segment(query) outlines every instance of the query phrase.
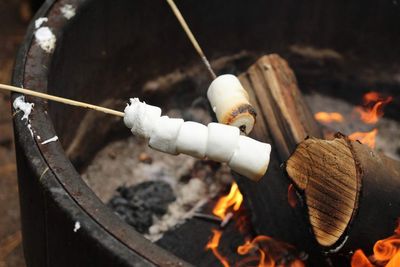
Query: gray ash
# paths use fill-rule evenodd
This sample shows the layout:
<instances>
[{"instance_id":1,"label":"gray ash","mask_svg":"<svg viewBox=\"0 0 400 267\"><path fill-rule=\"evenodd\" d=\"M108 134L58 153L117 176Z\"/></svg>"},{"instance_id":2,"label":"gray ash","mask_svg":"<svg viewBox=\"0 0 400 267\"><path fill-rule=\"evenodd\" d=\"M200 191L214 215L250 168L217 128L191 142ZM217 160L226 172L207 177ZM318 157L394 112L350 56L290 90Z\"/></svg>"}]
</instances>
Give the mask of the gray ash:
<instances>
[{"instance_id":1,"label":"gray ash","mask_svg":"<svg viewBox=\"0 0 400 267\"><path fill-rule=\"evenodd\" d=\"M175 200L175 196L171 187L168 183L161 181L149 181L128 187L122 186L117 189L118 194L111 199L108 204L114 211L118 215L127 223L134 227L139 233L146 233L148 229L153 223L153 217L160 217L166 213L168 208L168 205Z\"/></svg>"}]
</instances>

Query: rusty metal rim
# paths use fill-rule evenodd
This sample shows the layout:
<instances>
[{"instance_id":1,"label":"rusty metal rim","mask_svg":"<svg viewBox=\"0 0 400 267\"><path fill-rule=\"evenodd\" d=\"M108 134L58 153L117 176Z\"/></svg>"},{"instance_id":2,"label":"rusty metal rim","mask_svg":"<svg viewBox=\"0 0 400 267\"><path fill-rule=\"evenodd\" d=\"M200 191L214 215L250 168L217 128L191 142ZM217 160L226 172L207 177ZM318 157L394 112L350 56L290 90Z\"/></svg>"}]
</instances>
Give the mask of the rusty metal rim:
<instances>
[{"instance_id":1,"label":"rusty metal rim","mask_svg":"<svg viewBox=\"0 0 400 267\"><path fill-rule=\"evenodd\" d=\"M123 222L103 204L93 192L82 180L80 176L66 156L59 142L51 143L45 146L41 145L36 139L31 137L31 134L24 123L21 119L21 115L17 114L14 118L15 132L20 144L27 144L21 147L30 164L32 164L34 170L38 171L37 166L42 165L47 166L48 170L46 174L56 181L65 191L74 203L65 203L57 202L61 206L69 206L65 209L71 209L71 204L76 204L84 214L91 218L95 224L125 246L134 253L139 255L154 264L165 266L181 266L189 264L180 259L163 249L153 244L132 228ZM29 69L29 61L39 63L44 60L51 60L52 55L43 53L38 57L29 57L30 51L36 49L33 42L34 24L35 19L44 16L50 17L55 5L66 1L60 0L51 0L45 2L30 24L23 43L18 53L15 67L13 75L13 84L17 86L22 86L26 84L26 70ZM35 104L35 109L32 115L31 127L41 133L46 133L41 136L52 136L56 135L52 122L46 111L47 107L46 102L31 99ZM46 86L39 89L47 92L47 72L41 71L39 80ZM78 8L91 0L70 0L68 3L74 2ZM61 27L51 28L57 37L62 35ZM45 173L36 173L36 177L43 177ZM19 94L12 94L13 101ZM44 186L43 181L38 181ZM79 222L79 217L75 219ZM102 239L98 241L102 244ZM49 18L49 27L51 22Z\"/></svg>"}]
</instances>

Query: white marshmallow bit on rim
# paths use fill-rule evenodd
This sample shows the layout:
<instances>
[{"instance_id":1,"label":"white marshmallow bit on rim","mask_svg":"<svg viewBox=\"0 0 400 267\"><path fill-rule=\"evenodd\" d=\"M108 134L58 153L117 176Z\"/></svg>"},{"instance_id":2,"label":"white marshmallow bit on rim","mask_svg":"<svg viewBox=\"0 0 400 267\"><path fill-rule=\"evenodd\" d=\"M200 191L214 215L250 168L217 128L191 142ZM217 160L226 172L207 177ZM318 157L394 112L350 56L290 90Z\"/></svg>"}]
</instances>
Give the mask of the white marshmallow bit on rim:
<instances>
[{"instance_id":1,"label":"white marshmallow bit on rim","mask_svg":"<svg viewBox=\"0 0 400 267\"><path fill-rule=\"evenodd\" d=\"M174 155L178 154L177 150L177 146L176 144L178 136L180 129L184 122L183 119L174 118L170 118L167 116L163 116L158 118L156 122L152 133L150 137L149 144L150 147L156 150Z\"/></svg>"},{"instance_id":2,"label":"white marshmallow bit on rim","mask_svg":"<svg viewBox=\"0 0 400 267\"><path fill-rule=\"evenodd\" d=\"M241 128L247 134L249 134L253 128L255 123L256 112L249 102L249 96L246 90L245 90L236 76L230 74L226 74L217 77L210 85L207 92L207 96L214 112L215 112L217 118L220 123L231 125Z\"/></svg>"},{"instance_id":3,"label":"white marshmallow bit on rim","mask_svg":"<svg viewBox=\"0 0 400 267\"><path fill-rule=\"evenodd\" d=\"M252 180L257 181L264 175L269 165L271 148L270 144L260 142L246 136L240 136L239 141L236 147L236 150L227 165L233 170L242 175L243 175Z\"/></svg>"},{"instance_id":4,"label":"white marshmallow bit on rim","mask_svg":"<svg viewBox=\"0 0 400 267\"><path fill-rule=\"evenodd\" d=\"M180 129L177 140L177 150L179 153L183 153L194 157L202 159L206 156L207 141L208 133L208 128L204 125L196 122L188 121L184 122Z\"/></svg>"},{"instance_id":5,"label":"white marshmallow bit on rim","mask_svg":"<svg viewBox=\"0 0 400 267\"><path fill-rule=\"evenodd\" d=\"M208 132L207 151L206 153L208 158L220 162L227 162L230 160L234 153L239 140L240 132L239 128L232 126L227 125L218 123L209 123L208 126Z\"/></svg>"}]
</instances>

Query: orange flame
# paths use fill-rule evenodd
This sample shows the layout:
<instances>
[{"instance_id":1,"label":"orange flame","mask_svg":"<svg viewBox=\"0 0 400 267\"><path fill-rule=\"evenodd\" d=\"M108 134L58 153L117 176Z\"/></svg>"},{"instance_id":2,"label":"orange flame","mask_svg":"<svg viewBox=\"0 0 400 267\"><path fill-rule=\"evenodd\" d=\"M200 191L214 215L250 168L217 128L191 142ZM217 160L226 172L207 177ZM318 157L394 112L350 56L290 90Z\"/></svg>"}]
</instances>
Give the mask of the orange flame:
<instances>
[{"instance_id":1,"label":"orange flame","mask_svg":"<svg viewBox=\"0 0 400 267\"><path fill-rule=\"evenodd\" d=\"M240 210L239 209L243 200L243 197L239 190L237 183L233 183L230 190L229 194L220 198L217 203L213 210L213 214L214 214L219 217L219 218L224 219L227 213L227 210L231 207L232 207L234 211Z\"/></svg>"},{"instance_id":2,"label":"orange flame","mask_svg":"<svg viewBox=\"0 0 400 267\"><path fill-rule=\"evenodd\" d=\"M224 267L228 267L230 266L226 258L221 255L218 250L218 248L222 232L214 229L211 231L213 232L213 236L206 246L206 250L210 249L218 260L221 262Z\"/></svg>"},{"instance_id":3,"label":"orange flame","mask_svg":"<svg viewBox=\"0 0 400 267\"><path fill-rule=\"evenodd\" d=\"M275 265L275 261L264 252L258 245L261 242L268 241L272 238L266 236L261 235L256 237L251 241L247 241L242 245L237 248L237 252L241 255L245 255L256 249L259 253L260 254L259 259L258 267L274 267Z\"/></svg>"},{"instance_id":4,"label":"orange flame","mask_svg":"<svg viewBox=\"0 0 400 267\"><path fill-rule=\"evenodd\" d=\"M380 266L391 267L396 267L400 266L400 222L395 231L394 235L382 240L377 241L374 246L373 251L374 255L370 257L374 262L378 262ZM362 250L357 250L353 256L351 263L351 267L370 267L375 266L371 262L366 256Z\"/></svg>"},{"instance_id":5,"label":"orange flame","mask_svg":"<svg viewBox=\"0 0 400 267\"><path fill-rule=\"evenodd\" d=\"M334 112L330 113L326 112L316 112L318 113L314 114L314 118L318 121L324 123L341 122L344 120L342 115L340 113Z\"/></svg>"},{"instance_id":6,"label":"orange flame","mask_svg":"<svg viewBox=\"0 0 400 267\"><path fill-rule=\"evenodd\" d=\"M363 97L363 106L361 107L356 107L355 110L356 111L360 114L361 118L362 121L368 124L375 124L383 115L383 109L385 105L391 102L393 98L390 96L386 98L381 97L378 92L368 92L370 93L366 93Z\"/></svg>"},{"instance_id":7,"label":"orange flame","mask_svg":"<svg viewBox=\"0 0 400 267\"><path fill-rule=\"evenodd\" d=\"M351 267L373 267L369 260L363 252L362 250L356 250L352 257L351 262Z\"/></svg>"},{"instance_id":8,"label":"orange flame","mask_svg":"<svg viewBox=\"0 0 400 267\"><path fill-rule=\"evenodd\" d=\"M362 143L367 145L372 148L375 148L376 142L376 138L378 131L376 128L369 132L355 132L348 136L350 140L358 140Z\"/></svg>"},{"instance_id":9,"label":"orange flame","mask_svg":"<svg viewBox=\"0 0 400 267\"><path fill-rule=\"evenodd\" d=\"M241 255L246 255L252 252L257 251L260 257L246 257L245 260L238 264L238 266L249 266L248 262L252 261L253 262L258 259L257 267L271 267L282 266L279 262L278 265L274 259L277 255L273 256L272 254L266 251L275 251L275 255L277 251L284 250L285 247L288 248L286 244L277 241L270 237L263 235L261 235L256 237L251 241L248 240L242 245L237 248L237 253ZM284 266L297 267L304 267L304 263L299 259L295 259L289 264L284 265Z\"/></svg>"}]
</instances>

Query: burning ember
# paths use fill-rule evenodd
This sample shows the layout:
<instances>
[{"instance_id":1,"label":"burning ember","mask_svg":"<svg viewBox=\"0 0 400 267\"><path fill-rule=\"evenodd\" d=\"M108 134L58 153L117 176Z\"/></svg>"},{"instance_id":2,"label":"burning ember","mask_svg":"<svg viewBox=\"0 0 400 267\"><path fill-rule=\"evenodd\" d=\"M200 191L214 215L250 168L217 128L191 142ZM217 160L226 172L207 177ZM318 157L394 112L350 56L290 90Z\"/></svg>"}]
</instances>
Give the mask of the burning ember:
<instances>
[{"instance_id":1,"label":"burning ember","mask_svg":"<svg viewBox=\"0 0 400 267\"><path fill-rule=\"evenodd\" d=\"M340 113L336 112L329 113L327 112L316 112L318 113L314 114L314 118L318 121L324 123L341 122L345 119L343 117Z\"/></svg>"},{"instance_id":2,"label":"burning ember","mask_svg":"<svg viewBox=\"0 0 400 267\"><path fill-rule=\"evenodd\" d=\"M373 255L369 257L366 256L362 250L357 250L354 254L352 258L351 265L353 267L371 267L375 266L396 267L400 266L400 222L393 235L385 239L377 241L374 246L373 251Z\"/></svg>"},{"instance_id":3,"label":"burning ember","mask_svg":"<svg viewBox=\"0 0 400 267\"><path fill-rule=\"evenodd\" d=\"M227 212L230 207L232 207L233 211L238 211L243 201L243 197L238 188L238 185L235 183L233 183L230 190L229 194L225 196L220 198L217 203L213 210L213 214L214 214L223 220L224 220L228 213Z\"/></svg>"}]
</instances>

